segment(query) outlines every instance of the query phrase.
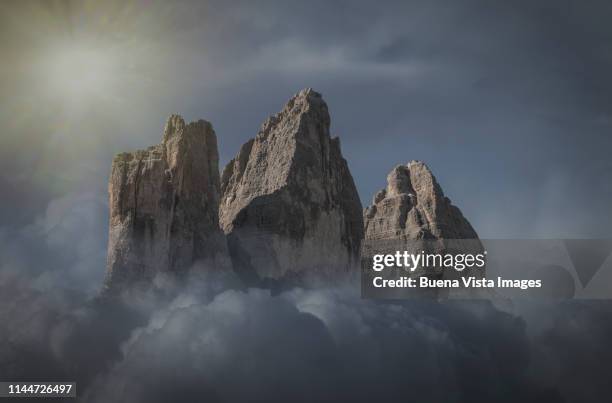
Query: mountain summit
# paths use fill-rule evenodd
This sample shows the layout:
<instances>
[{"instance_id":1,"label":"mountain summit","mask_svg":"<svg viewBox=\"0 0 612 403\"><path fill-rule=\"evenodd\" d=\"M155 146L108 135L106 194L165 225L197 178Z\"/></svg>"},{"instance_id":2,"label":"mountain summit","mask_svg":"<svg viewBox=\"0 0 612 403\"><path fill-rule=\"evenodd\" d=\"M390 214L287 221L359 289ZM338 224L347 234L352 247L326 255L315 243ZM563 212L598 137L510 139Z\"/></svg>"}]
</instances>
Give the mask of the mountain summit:
<instances>
[{"instance_id":1,"label":"mountain summit","mask_svg":"<svg viewBox=\"0 0 612 403\"><path fill-rule=\"evenodd\" d=\"M459 209L444 194L436 179L427 165L420 161L412 161L405 165L398 165L387 175L387 186L375 195L371 206L364 210L365 238L370 240L381 239L477 239L478 235Z\"/></svg>"},{"instance_id":2,"label":"mountain summit","mask_svg":"<svg viewBox=\"0 0 612 403\"><path fill-rule=\"evenodd\" d=\"M158 275L171 273L179 276L188 272L194 264L201 262L214 267L229 265L226 242L218 224L218 208L220 189L217 142L216 136L211 124L203 120L186 124L181 116L171 115L166 123L161 144L129 153L121 153L114 158L109 182L110 216L106 290L116 291L135 283L150 283Z\"/></svg>"},{"instance_id":3,"label":"mountain summit","mask_svg":"<svg viewBox=\"0 0 612 403\"><path fill-rule=\"evenodd\" d=\"M320 94L306 88L291 98L279 113L267 119L256 136L243 145L237 155L224 169L221 180L220 224L228 237L228 244L235 268L249 280L304 278L313 275L326 277L350 271L358 262L363 229L360 199L346 161L342 156L339 139L330 137L330 118L327 106Z\"/></svg>"}]
</instances>

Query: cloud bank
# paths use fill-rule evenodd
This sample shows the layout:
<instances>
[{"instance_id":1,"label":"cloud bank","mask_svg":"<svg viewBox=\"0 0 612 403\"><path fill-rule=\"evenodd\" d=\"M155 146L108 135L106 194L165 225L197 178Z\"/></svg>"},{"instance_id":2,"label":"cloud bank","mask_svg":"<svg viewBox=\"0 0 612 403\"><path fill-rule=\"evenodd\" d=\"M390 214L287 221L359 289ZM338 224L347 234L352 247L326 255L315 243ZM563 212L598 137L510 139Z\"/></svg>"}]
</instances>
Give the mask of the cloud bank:
<instances>
[{"instance_id":1,"label":"cloud bank","mask_svg":"<svg viewBox=\"0 0 612 403\"><path fill-rule=\"evenodd\" d=\"M574 301L562 304L516 306L512 312L501 311L486 301L450 301L443 303L420 301L385 302L360 299L355 284L318 290L292 289L273 297L268 290L237 288L229 279L205 278L206 283L219 285L205 289L197 283L168 301L146 293L118 302L95 300L68 292L45 293L35 290L26 279L4 275L0 277L2 317L0 359L1 379L61 379L78 381L79 400L88 402L253 401L340 401L401 401L412 400L437 402L512 401L600 401L607 391L604 361L610 354L607 344L612 328L606 324L611 304Z\"/></svg>"}]
</instances>

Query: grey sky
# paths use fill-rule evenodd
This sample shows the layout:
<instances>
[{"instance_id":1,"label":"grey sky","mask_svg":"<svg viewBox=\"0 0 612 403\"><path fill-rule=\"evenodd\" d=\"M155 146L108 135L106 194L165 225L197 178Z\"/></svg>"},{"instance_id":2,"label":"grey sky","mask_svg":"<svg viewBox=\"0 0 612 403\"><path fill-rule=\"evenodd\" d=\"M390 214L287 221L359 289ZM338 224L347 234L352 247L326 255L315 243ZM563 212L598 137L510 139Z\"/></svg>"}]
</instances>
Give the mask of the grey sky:
<instances>
[{"instance_id":1,"label":"grey sky","mask_svg":"<svg viewBox=\"0 0 612 403\"><path fill-rule=\"evenodd\" d=\"M365 207L384 182L387 173L394 165L418 158L429 164L449 197L461 208L483 238L607 237L611 226L612 162L608 155L612 141L612 49L611 6L609 2L489 2L485 1L407 2L246 2L174 3L139 1L127 5L86 2L21 2L1 5L3 49L1 117L2 126L0 176L4 193L0 216L8 228L32 224L52 200L92 193L104 198L111 156L122 150L145 147L158 142L166 116L177 111L187 119L208 118L218 133L222 163L228 161L247 138L254 136L265 117L278 111L290 96L305 86L321 92L331 108L333 133L339 136ZM110 54L115 58L108 71L112 77L103 93L84 99L67 98L60 87L40 95L40 88L55 78L41 66L68 42ZM100 219L101 243L105 236L106 222Z\"/></svg>"}]
</instances>

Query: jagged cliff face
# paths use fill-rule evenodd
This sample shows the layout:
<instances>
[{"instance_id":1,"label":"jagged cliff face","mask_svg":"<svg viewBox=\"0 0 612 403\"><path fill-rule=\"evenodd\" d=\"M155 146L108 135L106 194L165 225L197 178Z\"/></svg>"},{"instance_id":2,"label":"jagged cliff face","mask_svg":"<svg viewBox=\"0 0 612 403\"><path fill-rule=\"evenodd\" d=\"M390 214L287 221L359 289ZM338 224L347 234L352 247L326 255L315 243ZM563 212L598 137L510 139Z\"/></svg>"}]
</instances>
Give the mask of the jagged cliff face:
<instances>
[{"instance_id":1,"label":"jagged cliff face","mask_svg":"<svg viewBox=\"0 0 612 403\"><path fill-rule=\"evenodd\" d=\"M232 266L248 284L265 285L267 280L301 284L332 278L348 273L376 253L385 253L418 248L441 252L454 248L474 252L482 249L478 236L470 224L443 193L435 178L425 164L415 161L395 167L387 178L387 188L377 193L371 206L363 210L348 166L341 153L339 139L329 137L330 117L326 104L318 93L307 88L294 96L280 112L266 121L255 138L244 144L219 178L217 140L211 124L202 120L186 124L180 116L172 115L166 124L161 144L143 150L118 155L114 160L109 184L110 204L110 225L106 289L114 291L136 283L150 284L159 274L183 276L195 266L231 270ZM446 240L471 239L477 242L450 245ZM440 243L409 244L415 240L445 241Z\"/></svg>"},{"instance_id":2,"label":"jagged cliff face","mask_svg":"<svg viewBox=\"0 0 612 403\"><path fill-rule=\"evenodd\" d=\"M104 288L113 292L133 283L148 283L159 273L183 275L197 262L202 262L204 267L226 267L228 263L226 242L218 223L218 206L220 194L220 184L216 135L210 123L202 120L186 124L180 116L174 115L167 120L161 144L131 153L121 153L114 158L109 183L110 209L110 221L107 276Z\"/></svg>"},{"instance_id":3,"label":"jagged cliff face","mask_svg":"<svg viewBox=\"0 0 612 403\"><path fill-rule=\"evenodd\" d=\"M372 206L368 207L364 210L365 238L369 240L384 239L465 239L479 238L476 232L460 211L445 195L428 167L420 161L413 161L405 165L399 165L392 170L387 177L387 188L380 191L374 197Z\"/></svg>"},{"instance_id":4,"label":"jagged cliff face","mask_svg":"<svg viewBox=\"0 0 612 403\"><path fill-rule=\"evenodd\" d=\"M412 161L408 164L395 167L387 177L387 187L375 194L372 205L364 209L364 219L365 237L362 247L362 284L371 284L372 257L376 254L393 254L397 251L407 251L414 254L424 253L455 254L474 254L483 253L484 249L476 232L461 212L445 195L428 167L420 161ZM435 279L451 279L466 276L484 277L485 268L467 268L461 272L440 267L420 268L413 272L400 271L402 275L415 278L423 276ZM464 297L472 297L471 290L451 290L447 289L433 290L398 290L388 291L380 296L402 298L408 296L428 296L441 297L454 295ZM398 271L386 271L388 278L396 278Z\"/></svg>"},{"instance_id":5,"label":"jagged cliff face","mask_svg":"<svg viewBox=\"0 0 612 403\"><path fill-rule=\"evenodd\" d=\"M248 280L300 278L306 276L326 276L349 271L357 262L363 231L361 204L351 174L341 152L338 138L331 138L329 133L330 119L327 107L320 94L308 89L294 96L280 112L266 121L257 136L243 145L238 154L224 169L221 181L220 225L226 234L234 266Z\"/></svg>"}]
</instances>

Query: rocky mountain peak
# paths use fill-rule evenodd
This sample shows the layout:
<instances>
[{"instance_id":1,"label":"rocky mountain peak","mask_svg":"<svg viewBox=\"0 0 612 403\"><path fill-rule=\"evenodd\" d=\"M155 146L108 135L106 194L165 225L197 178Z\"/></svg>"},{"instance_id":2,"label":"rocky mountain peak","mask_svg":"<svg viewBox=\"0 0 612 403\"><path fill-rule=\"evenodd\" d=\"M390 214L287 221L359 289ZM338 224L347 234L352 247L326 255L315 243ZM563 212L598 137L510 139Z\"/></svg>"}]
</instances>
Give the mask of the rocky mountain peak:
<instances>
[{"instance_id":1,"label":"rocky mountain peak","mask_svg":"<svg viewBox=\"0 0 612 403\"><path fill-rule=\"evenodd\" d=\"M162 139L164 143L168 141L172 136L180 134L184 130L185 126L185 122L182 116L177 114L173 114L168 117L165 125L163 133L163 137Z\"/></svg>"},{"instance_id":2,"label":"rocky mountain peak","mask_svg":"<svg viewBox=\"0 0 612 403\"><path fill-rule=\"evenodd\" d=\"M205 262L204 267L232 267L248 283L285 282L303 284L314 278L323 279L350 272L358 267L362 240L371 253L379 248L378 240L395 241L453 239L478 239L477 234L458 208L446 197L433 174L423 162L414 161L394 167L387 177L387 186L375 194L371 206L363 210L347 163L342 155L339 139L330 136L330 117L327 105L319 93L308 87L294 95L278 113L266 119L256 136L243 144L235 158L228 163L219 178L217 140L212 124L204 120L186 123L180 115L171 114L164 127L161 143L143 150L118 155L113 161L109 183L110 213L107 289L118 289L135 282L150 282L161 273L185 274L198 262Z\"/></svg>"},{"instance_id":3,"label":"rocky mountain peak","mask_svg":"<svg viewBox=\"0 0 612 403\"><path fill-rule=\"evenodd\" d=\"M435 238L446 239L465 239L478 238L477 234L458 208L451 203L450 199L445 196L435 177L426 164L420 161L411 161L404 165L399 165L392 169L387 178L387 187L375 195L371 206L364 210L365 230L366 239L402 238L407 239Z\"/></svg>"},{"instance_id":4,"label":"rocky mountain peak","mask_svg":"<svg viewBox=\"0 0 612 403\"><path fill-rule=\"evenodd\" d=\"M339 140L329 137L330 118L327 106L320 94L310 89L304 89L290 99L279 113L267 119L257 135L242 146L238 154L225 168L222 177L222 197L220 209L220 223L226 233L235 265L240 266L254 277L279 279L288 275L299 275L318 271L323 272L347 271L357 258L363 230L360 203L354 183L346 162L341 154Z\"/></svg>"},{"instance_id":5,"label":"rocky mountain peak","mask_svg":"<svg viewBox=\"0 0 612 403\"><path fill-rule=\"evenodd\" d=\"M364 209L364 218L365 238L363 242L361 255L363 272L366 277L362 279L362 284L370 284L372 257L377 254L386 254L404 250L410 253L470 253L475 254L482 253L483 247L475 230L457 207L446 197L431 170L422 161L412 161L404 165L398 165L387 175L387 187L376 193L371 206ZM467 269L461 272L439 268L428 270L418 269L408 276L417 277L424 276L436 279L445 278L457 278L461 276L470 276L483 277L485 269ZM452 295L468 296L461 290L454 292L435 290L415 290L416 295L429 295L437 297ZM393 297L400 298L407 295L414 295L411 290L397 290L393 291ZM377 291L369 287L370 295L376 295Z\"/></svg>"},{"instance_id":6,"label":"rocky mountain peak","mask_svg":"<svg viewBox=\"0 0 612 403\"><path fill-rule=\"evenodd\" d=\"M110 209L110 221L106 289L114 292L134 283L150 284L155 277L161 274L184 275L197 263L203 263L205 267L227 267L229 262L226 243L218 223L218 208L220 185L216 135L210 123L202 120L186 124L181 116L172 114L165 125L161 143L143 150L118 155L113 161L109 183Z\"/></svg>"}]
</instances>

